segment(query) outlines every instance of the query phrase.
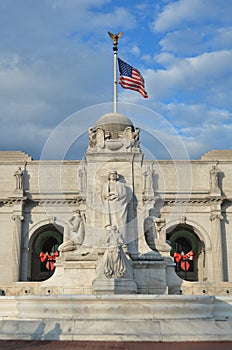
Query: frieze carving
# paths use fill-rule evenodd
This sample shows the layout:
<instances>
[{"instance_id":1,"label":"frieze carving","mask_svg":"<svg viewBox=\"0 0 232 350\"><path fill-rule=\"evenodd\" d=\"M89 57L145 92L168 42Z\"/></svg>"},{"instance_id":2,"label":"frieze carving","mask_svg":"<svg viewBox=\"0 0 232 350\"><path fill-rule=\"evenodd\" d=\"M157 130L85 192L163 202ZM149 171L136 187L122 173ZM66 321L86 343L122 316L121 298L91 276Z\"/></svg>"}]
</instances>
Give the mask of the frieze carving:
<instances>
[{"instance_id":1,"label":"frieze carving","mask_svg":"<svg viewBox=\"0 0 232 350\"><path fill-rule=\"evenodd\" d=\"M107 132L100 127L94 128L88 128L89 139L88 152L109 151L120 151L129 152L133 151L140 152L140 139L139 141L140 128L136 127L134 131L131 126L127 126L121 134L117 135L117 139L112 135L110 131Z\"/></svg>"},{"instance_id":2,"label":"frieze carving","mask_svg":"<svg viewBox=\"0 0 232 350\"><path fill-rule=\"evenodd\" d=\"M77 198L71 199L38 199L29 199L29 198L25 196L26 197L12 197L4 199L0 199L0 204L8 206L21 205L19 204L23 205L26 201L33 204L40 206L49 205L53 206L54 205L58 206L67 205L73 205L77 204L84 203L86 202L86 198L81 196Z\"/></svg>"},{"instance_id":3,"label":"frieze carving","mask_svg":"<svg viewBox=\"0 0 232 350\"><path fill-rule=\"evenodd\" d=\"M165 203L163 204L166 206L186 205L202 205L221 204L224 200L228 200L228 199L216 197L210 197L194 199L195 198L185 199L165 199L162 197L155 195L143 195L143 203L150 203L158 201L156 200L160 200Z\"/></svg>"},{"instance_id":4,"label":"frieze carving","mask_svg":"<svg viewBox=\"0 0 232 350\"><path fill-rule=\"evenodd\" d=\"M171 206L176 205L210 205L214 203L221 204L223 200L220 198L207 198L209 197L202 199L180 199L164 200L166 206L167 205Z\"/></svg>"},{"instance_id":5,"label":"frieze carving","mask_svg":"<svg viewBox=\"0 0 232 350\"><path fill-rule=\"evenodd\" d=\"M9 197L11 198L1 199L0 202L2 205L10 206L19 205L23 205L27 199L27 197Z\"/></svg>"},{"instance_id":6,"label":"frieze carving","mask_svg":"<svg viewBox=\"0 0 232 350\"><path fill-rule=\"evenodd\" d=\"M84 203L86 202L86 198L80 197L76 199L65 200L55 199L33 200L33 202L37 203L40 206L49 205L53 206L54 205L58 206L69 205L73 205L77 204Z\"/></svg>"}]
</instances>

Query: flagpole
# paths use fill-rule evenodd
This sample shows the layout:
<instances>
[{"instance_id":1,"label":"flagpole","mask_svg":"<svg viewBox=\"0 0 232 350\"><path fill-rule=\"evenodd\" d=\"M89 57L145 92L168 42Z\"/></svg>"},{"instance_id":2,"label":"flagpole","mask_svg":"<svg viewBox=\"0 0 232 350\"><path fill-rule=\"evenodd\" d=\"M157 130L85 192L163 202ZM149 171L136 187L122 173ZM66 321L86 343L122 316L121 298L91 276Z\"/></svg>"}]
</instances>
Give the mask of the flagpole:
<instances>
[{"instance_id":1,"label":"flagpole","mask_svg":"<svg viewBox=\"0 0 232 350\"><path fill-rule=\"evenodd\" d=\"M117 34L114 34L110 32L108 32L109 35L113 41L113 45L114 61L114 110L115 114L117 111L117 57L118 45L118 41L122 35L123 33L121 32Z\"/></svg>"},{"instance_id":2,"label":"flagpole","mask_svg":"<svg viewBox=\"0 0 232 350\"><path fill-rule=\"evenodd\" d=\"M117 95L117 46L115 46L113 47L114 53L114 111L116 114L117 110L117 104L118 100Z\"/></svg>"}]
</instances>

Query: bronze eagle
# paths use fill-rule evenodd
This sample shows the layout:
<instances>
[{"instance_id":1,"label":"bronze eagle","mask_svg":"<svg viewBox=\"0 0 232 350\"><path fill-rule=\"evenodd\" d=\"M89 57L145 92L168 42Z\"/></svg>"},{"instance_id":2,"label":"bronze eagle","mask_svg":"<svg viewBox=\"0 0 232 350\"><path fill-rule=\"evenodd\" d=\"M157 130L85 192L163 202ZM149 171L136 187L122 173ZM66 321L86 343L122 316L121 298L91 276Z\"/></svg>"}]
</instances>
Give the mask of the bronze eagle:
<instances>
[{"instance_id":1,"label":"bronze eagle","mask_svg":"<svg viewBox=\"0 0 232 350\"><path fill-rule=\"evenodd\" d=\"M114 46L115 45L117 45L118 41L122 35L124 33L122 32L117 33L119 34L114 34L108 31L109 36L112 38Z\"/></svg>"}]
</instances>

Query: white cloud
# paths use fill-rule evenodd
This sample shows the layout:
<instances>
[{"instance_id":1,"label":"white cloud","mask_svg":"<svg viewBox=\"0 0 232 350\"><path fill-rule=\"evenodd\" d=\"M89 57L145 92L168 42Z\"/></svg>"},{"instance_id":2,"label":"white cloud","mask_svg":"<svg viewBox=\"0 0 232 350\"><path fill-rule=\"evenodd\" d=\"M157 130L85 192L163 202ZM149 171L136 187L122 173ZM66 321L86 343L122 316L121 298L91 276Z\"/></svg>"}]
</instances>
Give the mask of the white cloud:
<instances>
[{"instance_id":1,"label":"white cloud","mask_svg":"<svg viewBox=\"0 0 232 350\"><path fill-rule=\"evenodd\" d=\"M224 148L231 149L232 145L231 137L230 136L232 128L232 113L226 110L217 108L209 108L209 106L203 104L191 105L183 103L172 103L168 104L159 105L159 109L162 110L162 114L167 117L169 121L177 131L179 135L182 139L191 155L191 157L196 159L200 158L202 154L211 149L220 149Z\"/></svg>"},{"instance_id":2,"label":"white cloud","mask_svg":"<svg viewBox=\"0 0 232 350\"><path fill-rule=\"evenodd\" d=\"M158 31L166 31L177 27L183 20L186 24L186 21L191 20L195 18L200 15L198 11L202 9L202 0L196 0L193 1L189 0L181 0L176 2L166 5L153 24L153 30Z\"/></svg>"},{"instance_id":3,"label":"white cloud","mask_svg":"<svg viewBox=\"0 0 232 350\"><path fill-rule=\"evenodd\" d=\"M108 29L113 32L124 31L123 36L120 40L119 53L129 63L140 70L144 77L149 99L145 99L138 93L118 87L120 101L147 106L162 112L177 128L194 155L212 144L216 134L213 127L208 128L207 123L219 129L220 123L217 118L224 124L218 132L219 138L224 141L223 134L229 135L225 126L229 124L232 101L230 95L232 80L231 61L232 57L231 48L231 18L232 2L225 0L193 0L167 1L159 0L154 3L149 0L119 3L111 0L42 0L35 2L28 0L19 1L11 0L1 0L0 5L0 20L1 24L0 43L0 115L2 128L0 132L0 148L7 149L21 148L37 157L46 138L51 130L68 115L87 106L99 103L113 101L113 63L112 42L107 33ZM160 11L152 25L152 32L148 27L156 11ZM229 144L229 137L225 136L225 145ZM204 142L204 132L207 137Z\"/></svg>"},{"instance_id":4,"label":"white cloud","mask_svg":"<svg viewBox=\"0 0 232 350\"><path fill-rule=\"evenodd\" d=\"M218 28L215 30L215 34L213 38L212 39L211 44L212 48L219 49L221 50L227 48L231 48L232 46L232 27L230 26L228 27L224 27Z\"/></svg>"},{"instance_id":5,"label":"white cloud","mask_svg":"<svg viewBox=\"0 0 232 350\"><path fill-rule=\"evenodd\" d=\"M64 8L71 9L72 11L77 9L80 10L86 9L93 6L96 8L100 7L104 4L106 4L110 2L110 0L98 0L96 3L96 0L68 0L70 1L64 0L53 0L52 6L55 8L59 7Z\"/></svg>"},{"instance_id":6,"label":"white cloud","mask_svg":"<svg viewBox=\"0 0 232 350\"><path fill-rule=\"evenodd\" d=\"M169 120L173 120L174 125L180 128L184 128L188 127L190 120L191 122L191 128L196 127L201 127L210 123L211 125L226 124L230 123L232 119L232 113L228 111L223 109L215 108L210 109L206 104L196 104L190 105L182 103L170 103L166 105L165 104L164 109L166 114Z\"/></svg>"},{"instance_id":7,"label":"white cloud","mask_svg":"<svg viewBox=\"0 0 232 350\"><path fill-rule=\"evenodd\" d=\"M220 52L205 53L199 56L193 58L179 59L172 67L165 69L161 69L156 71L152 70L147 70L145 74L147 85L153 96L156 100L169 97L169 99L173 96L177 96L181 91L183 99L187 91L192 94L192 98L195 96L200 99L208 99L212 100L217 97L218 93L226 92L227 86L226 82L228 78L231 84L232 76L232 69L231 65L232 55L232 51L218 51ZM228 96L228 101L230 100L230 96Z\"/></svg>"},{"instance_id":8,"label":"white cloud","mask_svg":"<svg viewBox=\"0 0 232 350\"><path fill-rule=\"evenodd\" d=\"M164 7L157 17L157 19L153 22L152 29L158 32L166 31L174 29L185 26L188 23L194 22L195 24L205 22L213 22L214 20L218 21L222 23L227 23L231 21L231 17L232 3L227 0L220 0L222 1L214 0L180 0L176 2L172 2Z\"/></svg>"},{"instance_id":9,"label":"white cloud","mask_svg":"<svg viewBox=\"0 0 232 350\"><path fill-rule=\"evenodd\" d=\"M183 55L190 56L197 53L202 52L202 49L204 49L206 45L204 42L204 34L201 30L197 31L194 29L187 28L185 29L186 30L169 32L163 39L162 38L159 44L160 44L163 51L169 51L177 53L179 55Z\"/></svg>"},{"instance_id":10,"label":"white cloud","mask_svg":"<svg viewBox=\"0 0 232 350\"><path fill-rule=\"evenodd\" d=\"M111 30L119 28L124 28L124 30L127 30L135 27L136 26L136 22L134 17L126 9L121 7L116 7L112 12L95 14L97 13L92 13L92 17L86 28L88 31L97 30L102 32L102 28L104 28L108 27L110 31Z\"/></svg>"},{"instance_id":11,"label":"white cloud","mask_svg":"<svg viewBox=\"0 0 232 350\"><path fill-rule=\"evenodd\" d=\"M155 60L159 63L163 65L164 67L169 68L173 67L174 66L179 63L179 58L170 53L164 52L155 56Z\"/></svg>"},{"instance_id":12,"label":"white cloud","mask_svg":"<svg viewBox=\"0 0 232 350\"><path fill-rule=\"evenodd\" d=\"M140 54L140 50L138 46L136 45L134 45L131 50L131 51L134 55L139 56Z\"/></svg>"},{"instance_id":13,"label":"white cloud","mask_svg":"<svg viewBox=\"0 0 232 350\"><path fill-rule=\"evenodd\" d=\"M231 149L232 147L231 137L232 127L231 125L220 125L220 129L218 125L211 125L209 122L204 128L198 129L186 129L182 130L182 136L186 146L191 154L192 157L196 159L201 157L205 153L210 150L215 149ZM191 135L191 137L188 136Z\"/></svg>"}]
</instances>

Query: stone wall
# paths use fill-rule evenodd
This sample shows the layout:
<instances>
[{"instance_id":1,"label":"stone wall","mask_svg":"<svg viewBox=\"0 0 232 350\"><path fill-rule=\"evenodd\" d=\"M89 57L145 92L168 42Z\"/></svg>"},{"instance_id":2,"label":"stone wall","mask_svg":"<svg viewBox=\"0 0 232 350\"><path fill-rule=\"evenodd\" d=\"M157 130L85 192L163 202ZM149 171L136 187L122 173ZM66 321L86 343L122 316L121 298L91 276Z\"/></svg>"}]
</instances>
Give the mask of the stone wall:
<instances>
[{"instance_id":1,"label":"stone wall","mask_svg":"<svg viewBox=\"0 0 232 350\"><path fill-rule=\"evenodd\" d=\"M81 161L34 161L27 155L21 152L0 152L0 175L2 180L0 184L0 197L1 201L0 212L0 254L1 281L2 285L27 279L29 262L28 257L28 250L32 237L39 228L50 223L64 227L66 221L75 209L79 208L86 215L86 189L80 179L80 170L89 172L87 178L87 185L90 189L95 179L103 181L108 169L115 168L123 175L128 186L133 187L137 199L138 229L138 245L141 250L145 249L144 244L143 220L152 213L154 217L162 217L165 221L166 229L168 233L180 223L192 227L199 239L204 242L205 248L204 267L200 267L199 282L203 283L232 282L232 270L230 262L232 258L232 241L230 237L232 212L231 206L232 196L232 161L231 152L217 151L206 155L197 161L143 161L141 156L137 154L133 170L131 164L130 153L126 156L125 161L112 160L101 167L96 162L96 155L89 155L87 162ZM212 192L210 181L210 172L215 163L220 170L218 185L218 191ZM153 187L151 192L144 189L145 173L149 167L153 172ZM19 166L24 170L23 189L17 189L15 173ZM132 184L132 169L135 177Z\"/></svg>"}]
</instances>

